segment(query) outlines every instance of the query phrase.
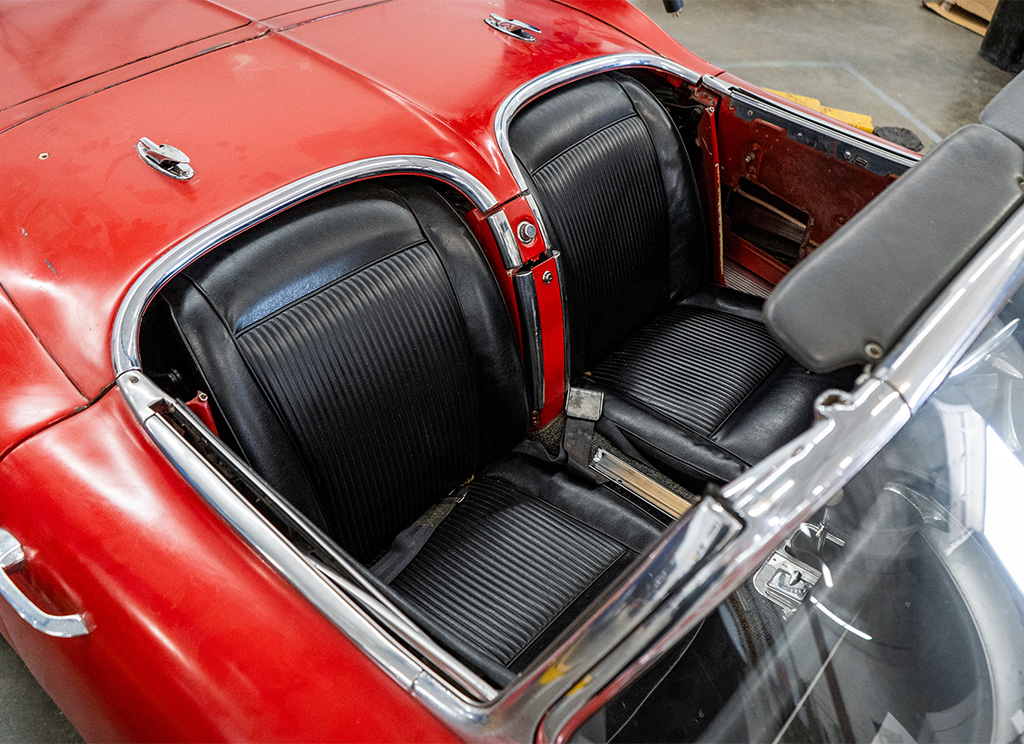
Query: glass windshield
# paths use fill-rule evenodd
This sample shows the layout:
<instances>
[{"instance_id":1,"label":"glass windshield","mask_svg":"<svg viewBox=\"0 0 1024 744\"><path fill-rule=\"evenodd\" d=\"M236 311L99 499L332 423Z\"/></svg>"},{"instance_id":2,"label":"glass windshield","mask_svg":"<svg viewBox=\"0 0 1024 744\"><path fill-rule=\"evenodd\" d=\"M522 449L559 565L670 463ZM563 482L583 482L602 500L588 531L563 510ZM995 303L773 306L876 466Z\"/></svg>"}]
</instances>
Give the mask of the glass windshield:
<instances>
[{"instance_id":1,"label":"glass windshield","mask_svg":"<svg viewBox=\"0 0 1024 744\"><path fill-rule=\"evenodd\" d=\"M1024 291L1019 291L985 330L926 405L859 474L672 652L602 709L578 732L576 741L658 742L705 741L1011 742L1024 740L1024 475Z\"/></svg>"}]
</instances>

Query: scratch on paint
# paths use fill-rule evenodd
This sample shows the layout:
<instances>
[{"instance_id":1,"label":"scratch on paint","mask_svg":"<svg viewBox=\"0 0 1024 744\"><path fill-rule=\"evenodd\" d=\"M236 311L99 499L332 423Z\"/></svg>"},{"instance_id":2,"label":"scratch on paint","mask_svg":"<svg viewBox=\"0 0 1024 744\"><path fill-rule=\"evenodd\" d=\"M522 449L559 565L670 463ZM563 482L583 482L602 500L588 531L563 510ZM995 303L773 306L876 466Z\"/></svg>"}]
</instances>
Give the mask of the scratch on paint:
<instances>
[{"instance_id":1,"label":"scratch on paint","mask_svg":"<svg viewBox=\"0 0 1024 744\"><path fill-rule=\"evenodd\" d=\"M49 260L45 260L46 265L47 265L54 274L56 276L58 276L58 273L54 266L53 266Z\"/></svg>"}]
</instances>

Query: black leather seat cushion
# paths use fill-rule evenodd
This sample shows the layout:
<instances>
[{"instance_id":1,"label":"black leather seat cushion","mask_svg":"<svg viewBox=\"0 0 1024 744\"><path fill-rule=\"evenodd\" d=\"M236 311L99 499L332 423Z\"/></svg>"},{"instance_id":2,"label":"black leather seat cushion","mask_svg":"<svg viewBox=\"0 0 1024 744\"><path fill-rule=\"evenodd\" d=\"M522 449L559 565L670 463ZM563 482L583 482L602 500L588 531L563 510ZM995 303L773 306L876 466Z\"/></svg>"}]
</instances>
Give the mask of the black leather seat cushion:
<instances>
[{"instance_id":1,"label":"black leather seat cushion","mask_svg":"<svg viewBox=\"0 0 1024 744\"><path fill-rule=\"evenodd\" d=\"M572 380L617 347L644 321L666 303L699 287L706 273L702 212L691 168L676 130L660 105L635 79L612 73L574 83L536 101L515 117L510 126L510 143L531 184L553 248L562 253L566 275L565 312L569 329L568 368Z\"/></svg>"},{"instance_id":2,"label":"black leather seat cushion","mask_svg":"<svg viewBox=\"0 0 1024 744\"><path fill-rule=\"evenodd\" d=\"M561 631L587 603L657 538L661 526L605 488L588 485L527 458L515 454L475 476L465 497L438 527L410 564L391 582L391 586L436 626L447 628L475 651L503 666L518 671Z\"/></svg>"},{"instance_id":3,"label":"black leather seat cushion","mask_svg":"<svg viewBox=\"0 0 1024 744\"><path fill-rule=\"evenodd\" d=\"M760 320L761 300L717 287L709 287L656 315L585 377L582 385L605 392L605 419L616 426L640 453L669 473L721 482L730 480L811 425L814 399L827 388L849 388L858 370L852 367L829 375L812 374L787 357Z\"/></svg>"},{"instance_id":4,"label":"black leather seat cushion","mask_svg":"<svg viewBox=\"0 0 1024 744\"><path fill-rule=\"evenodd\" d=\"M531 104L511 122L510 143L530 181L548 230L550 246L563 254L570 383L605 391L605 421L598 424L598 430L614 436L610 421L642 456L675 474L726 482L810 424L813 399L823 390L853 378L849 371L832 377L808 375L788 358L762 323L760 301L710 284L702 209L691 163L675 126L659 101L636 81L622 74L596 76L561 88Z\"/></svg>"}]
</instances>

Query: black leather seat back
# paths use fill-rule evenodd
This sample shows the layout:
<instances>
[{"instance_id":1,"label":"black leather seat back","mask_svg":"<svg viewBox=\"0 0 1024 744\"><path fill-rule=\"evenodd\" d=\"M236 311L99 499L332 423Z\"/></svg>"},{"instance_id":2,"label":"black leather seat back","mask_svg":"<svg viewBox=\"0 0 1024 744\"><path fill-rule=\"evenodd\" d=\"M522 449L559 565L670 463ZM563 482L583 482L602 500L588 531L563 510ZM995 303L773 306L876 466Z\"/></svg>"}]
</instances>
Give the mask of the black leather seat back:
<instances>
[{"instance_id":1,"label":"black leather seat back","mask_svg":"<svg viewBox=\"0 0 1024 744\"><path fill-rule=\"evenodd\" d=\"M536 100L515 117L510 127L510 144L536 196L552 247L563 253L567 304L570 379L574 379L610 352L657 310L677 296L689 293L707 278L703 217L692 169L675 127L661 104L641 85L624 74L606 74L570 84Z\"/></svg>"},{"instance_id":2,"label":"black leather seat back","mask_svg":"<svg viewBox=\"0 0 1024 744\"><path fill-rule=\"evenodd\" d=\"M188 269L165 291L174 319L242 453L265 479L324 526L341 545L361 560L369 560L448 491L521 439L529 423L525 384L509 317L492 274L462 221L434 190L416 181L356 184L315 199L251 230Z\"/></svg>"}]
</instances>

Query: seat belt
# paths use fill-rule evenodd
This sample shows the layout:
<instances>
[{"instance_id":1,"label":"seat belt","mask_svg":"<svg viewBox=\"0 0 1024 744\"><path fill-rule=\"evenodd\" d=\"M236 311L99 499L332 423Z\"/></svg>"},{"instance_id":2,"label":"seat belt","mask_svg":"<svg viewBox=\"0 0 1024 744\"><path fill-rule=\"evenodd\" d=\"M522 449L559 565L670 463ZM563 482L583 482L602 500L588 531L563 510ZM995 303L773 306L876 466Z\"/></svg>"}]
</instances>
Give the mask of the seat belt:
<instances>
[{"instance_id":1,"label":"seat belt","mask_svg":"<svg viewBox=\"0 0 1024 744\"><path fill-rule=\"evenodd\" d=\"M388 584L398 576L418 554L440 524L465 497L470 489L467 482L458 488L450 495L432 507L409 527L398 534L387 553L369 569L383 583Z\"/></svg>"},{"instance_id":2,"label":"seat belt","mask_svg":"<svg viewBox=\"0 0 1024 744\"><path fill-rule=\"evenodd\" d=\"M566 453L570 469L591 481L600 484L609 480L589 467L592 455L595 423L600 419L603 409L604 393L580 388L569 388L566 405L566 420L563 436L563 448Z\"/></svg>"}]
</instances>

